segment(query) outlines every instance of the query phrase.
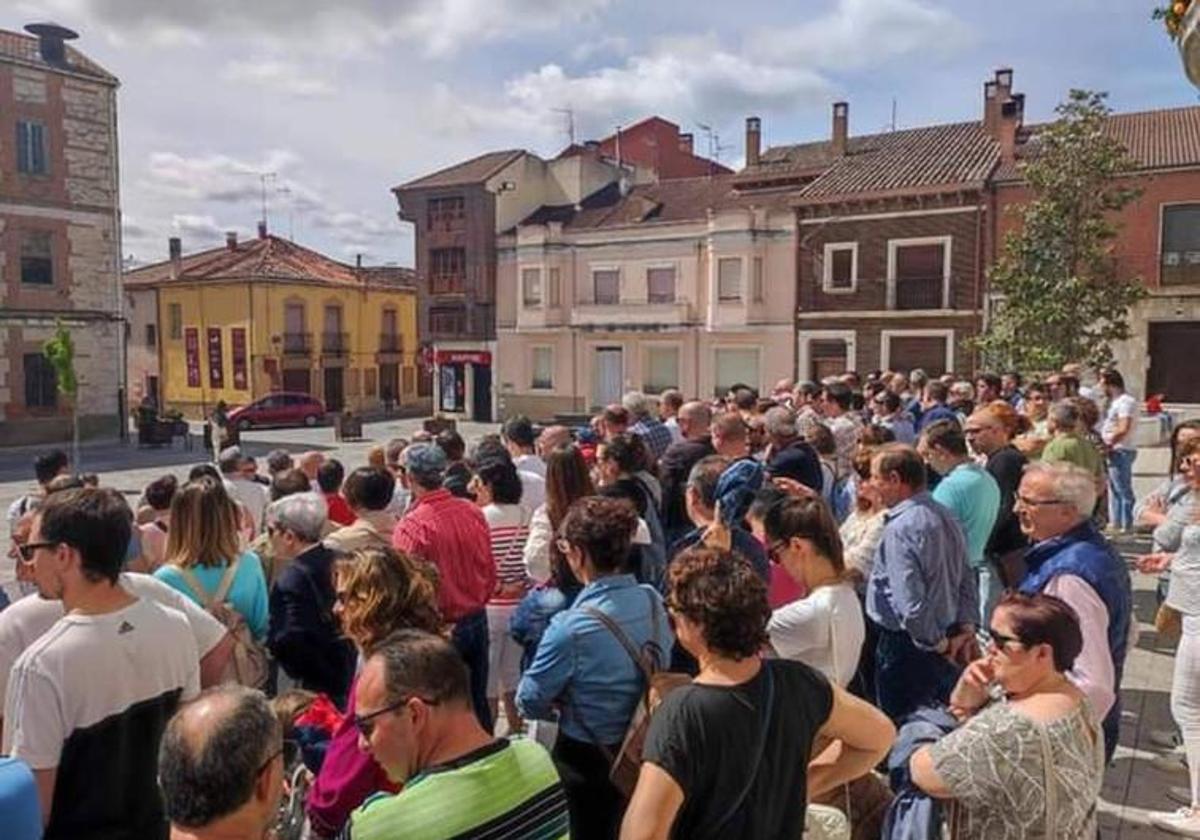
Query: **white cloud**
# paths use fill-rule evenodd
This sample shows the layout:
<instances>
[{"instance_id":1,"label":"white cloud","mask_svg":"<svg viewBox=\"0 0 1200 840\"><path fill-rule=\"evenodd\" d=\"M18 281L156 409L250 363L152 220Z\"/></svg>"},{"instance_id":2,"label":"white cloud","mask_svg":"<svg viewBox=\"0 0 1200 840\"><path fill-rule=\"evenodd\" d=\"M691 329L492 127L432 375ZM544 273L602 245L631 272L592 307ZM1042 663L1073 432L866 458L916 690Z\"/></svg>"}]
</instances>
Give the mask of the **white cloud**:
<instances>
[{"instance_id":1,"label":"white cloud","mask_svg":"<svg viewBox=\"0 0 1200 840\"><path fill-rule=\"evenodd\" d=\"M298 64L273 58L254 61L244 60L235 60L228 63L222 75L226 80L237 83L247 83L283 93L305 98L328 96L336 93L336 85L324 78L308 74Z\"/></svg>"},{"instance_id":2,"label":"white cloud","mask_svg":"<svg viewBox=\"0 0 1200 840\"><path fill-rule=\"evenodd\" d=\"M147 190L187 199L227 203L239 203L257 199L261 196L263 174L275 173L278 179L300 162L299 156L290 150L279 149L267 152L261 161L256 162L240 160L223 154L208 154L190 157L171 152L154 152L149 157L144 175L139 185ZM289 187L307 194L307 190L288 181ZM279 187L276 183L268 183L268 190L273 192Z\"/></svg>"}]
</instances>

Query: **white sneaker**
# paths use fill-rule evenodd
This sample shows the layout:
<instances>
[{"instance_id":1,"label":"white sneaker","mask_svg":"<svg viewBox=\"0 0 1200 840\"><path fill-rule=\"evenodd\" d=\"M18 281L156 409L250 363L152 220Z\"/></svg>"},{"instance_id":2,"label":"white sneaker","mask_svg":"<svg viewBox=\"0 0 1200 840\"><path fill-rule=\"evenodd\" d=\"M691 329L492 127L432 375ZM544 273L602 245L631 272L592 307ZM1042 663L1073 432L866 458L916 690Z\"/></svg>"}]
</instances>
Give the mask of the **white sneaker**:
<instances>
[{"instance_id":1,"label":"white sneaker","mask_svg":"<svg viewBox=\"0 0 1200 840\"><path fill-rule=\"evenodd\" d=\"M1193 811L1190 807L1183 807L1172 813L1150 813L1149 822L1156 827L1167 832L1185 837L1200 838L1200 812Z\"/></svg>"},{"instance_id":2,"label":"white sneaker","mask_svg":"<svg viewBox=\"0 0 1200 840\"><path fill-rule=\"evenodd\" d=\"M1152 730L1148 736L1149 742L1155 746L1162 749L1174 749L1182 745L1181 738L1178 730L1164 730Z\"/></svg>"}]
</instances>

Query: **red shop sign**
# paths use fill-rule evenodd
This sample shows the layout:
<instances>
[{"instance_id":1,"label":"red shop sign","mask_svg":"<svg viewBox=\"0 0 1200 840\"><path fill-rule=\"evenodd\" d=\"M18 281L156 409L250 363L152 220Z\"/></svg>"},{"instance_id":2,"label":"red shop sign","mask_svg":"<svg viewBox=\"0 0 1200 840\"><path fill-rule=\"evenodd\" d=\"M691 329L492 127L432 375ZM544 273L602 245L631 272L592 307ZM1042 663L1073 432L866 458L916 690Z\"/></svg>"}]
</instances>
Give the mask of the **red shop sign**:
<instances>
[{"instance_id":1,"label":"red shop sign","mask_svg":"<svg viewBox=\"0 0 1200 840\"><path fill-rule=\"evenodd\" d=\"M491 354L487 351L438 351L435 355L436 363L441 365L456 364L472 364L486 366L491 366Z\"/></svg>"}]
</instances>

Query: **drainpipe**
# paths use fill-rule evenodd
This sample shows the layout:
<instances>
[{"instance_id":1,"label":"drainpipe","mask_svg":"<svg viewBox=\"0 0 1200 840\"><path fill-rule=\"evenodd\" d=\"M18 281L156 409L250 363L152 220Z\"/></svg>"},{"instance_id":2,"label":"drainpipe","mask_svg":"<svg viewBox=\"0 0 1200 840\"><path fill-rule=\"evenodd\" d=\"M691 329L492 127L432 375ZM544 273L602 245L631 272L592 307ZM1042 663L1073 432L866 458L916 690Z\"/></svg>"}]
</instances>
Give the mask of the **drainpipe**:
<instances>
[{"instance_id":1,"label":"drainpipe","mask_svg":"<svg viewBox=\"0 0 1200 840\"><path fill-rule=\"evenodd\" d=\"M126 320L123 289L123 250L121 216L119 197L119 153L117 129L117 109L116 88L112 87L109 94L110 114L110 128L112 140L112 181L114 193L113 236L116 248L116 262L115 311L119 331L118 350L118 423L120 439L125 442L128 438L128 420L125 409L128 400L127 343L125 337ZM74 422L78 423L78 410Z\"/></svg>"}]
</instances>

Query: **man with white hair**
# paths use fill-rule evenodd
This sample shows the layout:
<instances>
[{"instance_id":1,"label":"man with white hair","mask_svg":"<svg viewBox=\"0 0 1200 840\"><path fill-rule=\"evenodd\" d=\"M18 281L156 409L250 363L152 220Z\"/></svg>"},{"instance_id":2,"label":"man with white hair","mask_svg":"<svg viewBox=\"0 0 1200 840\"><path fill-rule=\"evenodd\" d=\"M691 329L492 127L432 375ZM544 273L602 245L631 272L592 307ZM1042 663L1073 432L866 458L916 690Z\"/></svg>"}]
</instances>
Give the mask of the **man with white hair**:
<instances>
[{"instance_id":1,"label":"man with white hair","mask_svg":"<svg viewBox=\"0 0 1200 840\"><path fill-rule=\"evenodd\" d=\"M325 502L319 495L310 492L287 496L271 504L266 511L267 530L274 556L287 561L270 592L268 647L284 671L304 689L325 693L343 708L355 665L355 649L342 635L333 613L334 595L331 571L336 554L321 543L328 516Z\"/></svg>"},{"instance_id":2,"label":"man with white hair","mask_svg":"<svg viewBox=\"0 0 1200 840\"><path fill-rule=\"evenodd\" d=\"M656 462L672 443L671 431L652 413L649 399L641 392L633 391L625 394L622 399L622 405L630 414L633 422L628 431L641 437Z\"/></svg>"},{"instance_id":3,"label":"man with white hair","mask_svg":"<svg viewBox=\"0 0 1200 840\"><path fill-rule=\"evenodd\" d=\"M1047 464L1035 462L1026 467L1018 492L1015 508L1023 532L1034 544L1025 555L1026 572L1017 588L1026 594L1044 593L1062 599L1078 613L1084 644L1069 677L1088 697L1096 716L1103 717L1106 755L1110 760L1116 745L1119 716L1119 687L1128 644L1132 607L1130 575L1123 561L1099 532L1091 518L1096 499L1095 477L1084 469L1068 463Z\"/></svg>"}]
</instances>

